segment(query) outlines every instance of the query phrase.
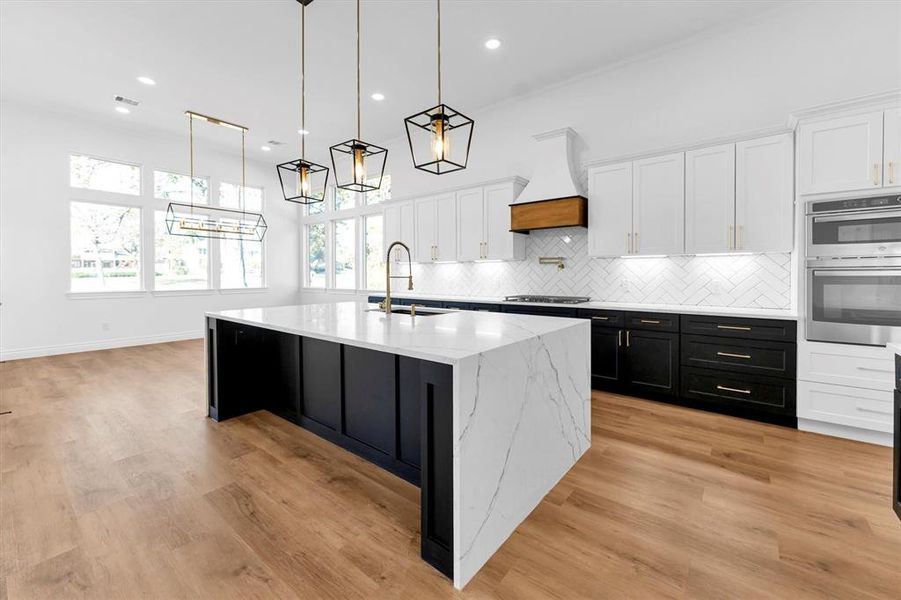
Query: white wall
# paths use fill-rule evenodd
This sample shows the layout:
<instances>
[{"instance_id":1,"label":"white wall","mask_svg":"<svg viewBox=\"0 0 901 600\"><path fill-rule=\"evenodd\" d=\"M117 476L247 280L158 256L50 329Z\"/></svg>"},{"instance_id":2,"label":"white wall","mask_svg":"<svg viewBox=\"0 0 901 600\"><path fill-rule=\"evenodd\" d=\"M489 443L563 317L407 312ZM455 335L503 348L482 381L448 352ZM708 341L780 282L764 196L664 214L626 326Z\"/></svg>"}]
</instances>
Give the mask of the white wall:
<instances>
[{"instance_id":1,"label":"white wall","mask_svg":"<svg viewBox=\"0 0 901 600\"><path fill-rule=\"evenodd\" d=\"M282 201L274 165L247 162L247 184L265 187L265 215L270 226L266 236L266 290L234 293L211 292L203 295L156 296L149 292L134 298L80 299L69 297L69 200L88 199L68 186L68 154L75 152L143 164L143 186L151 185L153 168L185 172L188 168L187 136L154 135L125 125L120 127L6 103L0 105L0 318L0 357L6 359L202 336L204 311L251 306L289 304L297 302L299 272L297 222L299 208ZM219 180L241 182L238 144L232 154L197 150L198 174L212 177L212 193L217 193ZM149 256L144 252L143 268L149 268Z\"/></svg>"},{"instance_id":2,"label":"white wall","mask_svg":"<svg viewBox=\"0 0 901 600\"><path fill-rule=\"evenodd\" d=\"M534 167L534 134L569 125L578 133L577 160L580 165L723 137L786 127L792 112L817 105L901 88L901 2L826 1L795 4L766 14L750 22L688 40L681 44L529 95L480 109L456 103L452 87L444 91L447 102L476 120L468 169L439 177L413 170L405 137L389 141L388 165L394 197L408 197L515 175L528 178ZM513 263L506 267L472 268L449 265L417 266L418 279L431 291L449 293L461 286L445 285L453 273L484 279L464 287L496 289L495 295L533 290L535 277L526 277L532 271ZM783 288L789 284L780 270L775 278L768 266L786 264L783 254L755 272L754 278L771 280L766 293L750 301L749 307L763 301L785 305L784 293L794 302L797 291ZM612 278L594 274L587 288L596 299L623 296L622 278ZM744 302L743 281L720 280L714 294ZM346 295L302 290L303 302L346 299ZM590 273L610 271L585 256L583 249L567 253L576 264L591 263ZM674 276L684 271L680 259L662 259L657 269ZM545 293L567 289L564 275L545 276ZM534 244L547 243L548 234L527 239L527 256L536 255ZM694 294L669 294L690 299ZM583 167L579 180L587 179ZM502 290L494 282L506 282Z\"/></svg>"}]
</instances>

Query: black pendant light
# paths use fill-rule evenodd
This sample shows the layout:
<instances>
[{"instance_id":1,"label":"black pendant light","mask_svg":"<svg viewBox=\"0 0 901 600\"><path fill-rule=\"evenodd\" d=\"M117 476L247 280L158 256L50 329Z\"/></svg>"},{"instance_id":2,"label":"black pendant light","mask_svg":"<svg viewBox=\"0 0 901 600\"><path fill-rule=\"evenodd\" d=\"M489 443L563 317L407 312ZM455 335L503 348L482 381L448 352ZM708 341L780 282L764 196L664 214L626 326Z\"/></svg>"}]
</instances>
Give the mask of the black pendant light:
<instances>
[{"instance_id":1,"label":"black pendant light","mask_svg":"<svg viewBox=\"0 0 901 600\"><path fill-rule=\"evenodd\" d=\"M335 145L330 148L333 169L335 174L336 186L341 189L356 192L367 192L379 189L382 181L387 155L387 149L361 140L360 75L360 0L356 0L356 26L357 70L356 74L357 82L357 134L356 138Z\"/></svg>"},{"instance_id":2,"label":"black pendant light","mask_svg":"<svg viewBox=\"0 0 901 600\"><path fill-rule=\"evenodd\" d=\"M304 132L301 136L301 158L277 165L277 171L285 200L300 204L315 204L323 201L328 180L328 168L305 159L305 156L305 15L305 7L314 0L297 0L301 5L301 53L300 57L301 65L301 131Z\"/></svg>"},{"instance_id":3,"label":"black pendant light","mask_svg":"<svg viewBox=\"0 0 901 600\"><path fill-rule=\"evenodd\" d=\"M442 103L441 72L441 13L440 0L437 0L437 48L438 104L431 108L406 118L405 125L409 144L415 168L439 175L465 169L467 165L473 129L474 121L457 111Z\"/></svg>"},{"instance_id":4,"label":"black pendant light","mask_svg":"<svg viewBox=\"0 0 901 600\"><path fill-rule=\"evenodd\" d=\"M168 234L200 238L231 239L261 242L268 228L266 221L261 213L246 211L244 203L245 189L245 137L248 129L243 126L191 111L185 111L189 119L190 193L190 204L170 202L167 208L165 220ZM194 188L194 164L193 125L195 119L241 132L241 159L242 163L241 186L239 193L239 206L237 210L204 205L193 204Z\"/></svg>"}]
</instances>

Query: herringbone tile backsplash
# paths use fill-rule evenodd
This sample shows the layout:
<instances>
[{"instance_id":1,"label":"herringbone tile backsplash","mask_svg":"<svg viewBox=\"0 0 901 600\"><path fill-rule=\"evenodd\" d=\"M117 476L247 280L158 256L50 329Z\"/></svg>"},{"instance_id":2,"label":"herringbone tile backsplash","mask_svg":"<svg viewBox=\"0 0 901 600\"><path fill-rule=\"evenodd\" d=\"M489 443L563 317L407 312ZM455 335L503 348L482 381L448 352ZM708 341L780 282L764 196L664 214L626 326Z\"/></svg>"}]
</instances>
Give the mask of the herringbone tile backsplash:
<instances>
[{"instance_id":1,"label":"herringbone tile backsplash","mask_svg":"<svg viewBox=\"0 0 901 600\"><path fill-rule=\"evenodd\" d=\"M588 296L597 301L769 308L789 309L791 302L791 255L786 253L728 256L683 256L663 258L626 258L600 259L587 257L587 233L581 227L531 232L526 242L526 260L514 262L426 264L414 266L416 291L454 296L498 296L529 293ZM558 270L556 265L538 265L539 256L565 257L565 269Z\"/></svg>"}]
</instances>

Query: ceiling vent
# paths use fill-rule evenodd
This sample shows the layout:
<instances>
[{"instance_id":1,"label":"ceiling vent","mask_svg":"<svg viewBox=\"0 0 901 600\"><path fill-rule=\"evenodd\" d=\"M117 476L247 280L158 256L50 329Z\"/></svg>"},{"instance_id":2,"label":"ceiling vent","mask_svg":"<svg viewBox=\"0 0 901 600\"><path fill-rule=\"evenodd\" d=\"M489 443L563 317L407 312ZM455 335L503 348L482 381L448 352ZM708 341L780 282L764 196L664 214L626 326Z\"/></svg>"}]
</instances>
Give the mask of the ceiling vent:
<instances>
[{"instance_id":1,"label":"ceiling vent","mask_svg":"<svg viewBox=\"0 0 901 600\"><path fill-rule=\"evenodd\" d=\"M271 146L278 146L283 145L283 142L276 140L268 140L266 143Z\"/></svg>"},{"instance_id":2,"label":"ceiling vent","mask_svg":"<svg viewBox=\"0 0 901 600\"><path fill-rule=\"evenodd\" d=\"M115 95L114 100L119 103L125 104L131 106L138 106L141 102L119 95Z\"/></svg>"}]
</instances>

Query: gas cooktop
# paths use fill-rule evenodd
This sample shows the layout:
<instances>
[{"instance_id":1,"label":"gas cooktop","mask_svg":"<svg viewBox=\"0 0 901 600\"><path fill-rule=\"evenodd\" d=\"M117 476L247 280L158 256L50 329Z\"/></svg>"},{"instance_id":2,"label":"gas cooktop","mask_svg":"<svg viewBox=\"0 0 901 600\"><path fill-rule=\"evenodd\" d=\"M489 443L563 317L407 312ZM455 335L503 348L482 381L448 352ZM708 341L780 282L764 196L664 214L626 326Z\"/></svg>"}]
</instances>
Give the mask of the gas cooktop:
<instances>
[{"instance_id":1,"label":"gas cooktop","mask_svg":"<svg viewBox=\"0 0 901 600\"><path fill-rule=\"evenodd\" d=\"M505 297L505 301L512 302L541 303L568 304L578 304L591 301L589 297L569 296L534 295L514 295Z\"/></svg>"}]
</instances>

